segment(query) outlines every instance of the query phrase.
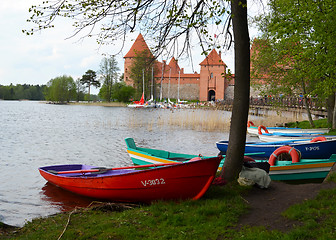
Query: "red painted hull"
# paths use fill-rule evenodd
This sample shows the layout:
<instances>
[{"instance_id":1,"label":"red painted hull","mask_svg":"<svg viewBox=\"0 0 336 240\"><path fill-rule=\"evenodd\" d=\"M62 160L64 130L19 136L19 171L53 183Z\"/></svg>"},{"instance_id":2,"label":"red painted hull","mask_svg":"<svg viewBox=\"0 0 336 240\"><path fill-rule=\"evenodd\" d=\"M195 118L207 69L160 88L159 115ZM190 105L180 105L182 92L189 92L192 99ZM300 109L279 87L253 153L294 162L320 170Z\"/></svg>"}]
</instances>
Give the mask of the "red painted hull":
<instances>
[{"instance_id":1,"label":"red painted hull","mask_svg":"<svg viewBox=\"0 0 336 240\"><path fill-rule=\"evenodd\" d=\"M63 171L77 170L84 167L89 168L91 166L79 165L68 165L52 166L39 168L40 173L47 181L67 190L82 195L95 198L126 202L150 202L156 200L191 199L199 199L207 190L211 184L215 176L221 157L214 157L214 158L198 160L180 164L145 170L111 170L104 173L95 175L87 174L62 174L58 175L48 172L48 170Z\"/></svg>"}]
</instances>

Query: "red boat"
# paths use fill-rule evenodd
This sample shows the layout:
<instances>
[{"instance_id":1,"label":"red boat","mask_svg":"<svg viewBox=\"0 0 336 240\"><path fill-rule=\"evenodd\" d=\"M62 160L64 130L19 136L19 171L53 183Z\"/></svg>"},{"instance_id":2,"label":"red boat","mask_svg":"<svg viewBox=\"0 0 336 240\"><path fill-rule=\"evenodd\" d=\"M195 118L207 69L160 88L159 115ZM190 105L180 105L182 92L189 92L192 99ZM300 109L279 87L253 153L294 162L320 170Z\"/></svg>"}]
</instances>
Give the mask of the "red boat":
<instances>
[{"instance_id":1,"label":"red boat","mask_svg":"<svg viewBox=\"0 0 336 240\"><path fill-rule=\"evenodd\" d=\"M197 159L182 163L156 164L106 169L85 165L62 165L48 166L39 168L40 173L45 179L51 183L69 191L82 195L94 198L125 202L150 202L156 200L191 199L199 199L208 189L214 178L222 156L205 159ZM139 170L135 168L143 168L145 167L151 167L153 168Z\"/></svg>"}]
</instances>

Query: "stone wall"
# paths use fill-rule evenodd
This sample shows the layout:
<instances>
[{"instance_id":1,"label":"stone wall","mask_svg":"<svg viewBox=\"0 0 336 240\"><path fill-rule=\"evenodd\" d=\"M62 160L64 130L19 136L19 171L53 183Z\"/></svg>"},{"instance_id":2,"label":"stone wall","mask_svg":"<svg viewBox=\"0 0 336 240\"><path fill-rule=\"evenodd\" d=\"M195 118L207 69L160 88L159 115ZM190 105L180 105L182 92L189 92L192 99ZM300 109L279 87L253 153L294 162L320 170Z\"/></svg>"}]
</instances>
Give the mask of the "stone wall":
<instances>
[{"instance_id":1,"label":"stone wall","mask_svg":"<svg viewBox=\"0 0 336 240\"><path fill-rule=\"evenodd\" d=\"M225 95L225 100L232 100L234 97L234 85L228 85L226 89L225 88L225 93L224 97Z\"/></svg>"},{"instance_id":2,"label":"stone wall","mask_svg":"<svg viewBox=\"0 0 336 240\"><path fill-rule=\"evenodd\" d=\"M198 100L199 98L199 85L197 84L181 84L179 87L179 96L180 100ZM174 84L171 84L170 87L169 94L169 98L172 99L177 99L178 97L178 85ZM168 90L169 84L162 83L162 97L164 98L168 98ZM157 84L156 91L156 98L160 98L160 86L161 85Z\"/></svg>"}]
</instances>

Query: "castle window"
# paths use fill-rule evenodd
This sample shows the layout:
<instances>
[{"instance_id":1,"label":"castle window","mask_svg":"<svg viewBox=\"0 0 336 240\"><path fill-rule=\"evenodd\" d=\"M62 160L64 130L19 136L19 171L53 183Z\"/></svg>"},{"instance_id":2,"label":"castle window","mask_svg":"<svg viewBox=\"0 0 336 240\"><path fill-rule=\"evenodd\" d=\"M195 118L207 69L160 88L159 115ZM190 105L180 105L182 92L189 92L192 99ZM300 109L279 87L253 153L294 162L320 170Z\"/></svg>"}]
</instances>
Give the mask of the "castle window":
<instances>
[{"instance_id":1,"label":"castle window","mask_svg":"<svg viewBox=\"0 0 336 240\"><path fill-rule=\"evenodd\" d=\"M211 73L210 77L212 80L213 76L213 73Z\"/></svg>"}]
</instances>

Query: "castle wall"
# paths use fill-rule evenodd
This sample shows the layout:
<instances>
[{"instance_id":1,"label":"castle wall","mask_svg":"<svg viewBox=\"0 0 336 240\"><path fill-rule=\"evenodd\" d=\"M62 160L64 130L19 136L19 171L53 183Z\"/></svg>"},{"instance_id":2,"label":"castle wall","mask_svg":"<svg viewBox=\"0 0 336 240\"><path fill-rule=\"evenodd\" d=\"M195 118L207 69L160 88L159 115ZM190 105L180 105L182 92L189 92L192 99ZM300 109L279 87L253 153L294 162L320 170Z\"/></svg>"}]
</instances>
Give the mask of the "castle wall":
<instances>
[{"instance_id":1,"label":"castle wall","mask_svg":"<svg viewBox=\"0 0 336 240\"><path fill-rule=\"evenodd\" d=\"M224 100L230 100L231 98L231 101L234 97L234 85L228 85L226 89L225 90L225 96Z\"/></svg>"},{"instance_id":2,"label":"castle wall","mask_svg":"<svg viewBox=\"0 0 336 240\"><path fill-rule=\"evenodd\" d=\"M178 84L170 84L170 88L169 89L169 84L163 82L162 87L162 97L167 99L169 93L169 98L172 99L178 99L178 91L179 93L179 99L182 100L198 100L199 92L199 84L181 84L178 88ZM156 97L159 98L160 96L160 86L158 83L156 90Z\"/></svg>"}]
</instances>

